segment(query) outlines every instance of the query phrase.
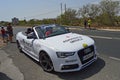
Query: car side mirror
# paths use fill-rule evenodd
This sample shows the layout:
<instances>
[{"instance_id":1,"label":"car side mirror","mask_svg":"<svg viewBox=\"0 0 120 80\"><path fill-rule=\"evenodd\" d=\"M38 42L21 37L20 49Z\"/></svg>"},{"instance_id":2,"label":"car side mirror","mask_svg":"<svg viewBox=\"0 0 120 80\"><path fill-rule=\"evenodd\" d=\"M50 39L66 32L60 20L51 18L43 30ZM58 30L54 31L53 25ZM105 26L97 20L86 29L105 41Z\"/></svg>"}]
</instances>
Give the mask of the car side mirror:
<instances>
[{"instance_id":1,"label":"car side mirror","mask_svg":"<svg viewBox=\"0 0 120 80\"><path fill-rule=\"evenodd\" d=\"M67 26L66 30L69 32L70 32L70 30Z\"/></svg>"}]
</instances>

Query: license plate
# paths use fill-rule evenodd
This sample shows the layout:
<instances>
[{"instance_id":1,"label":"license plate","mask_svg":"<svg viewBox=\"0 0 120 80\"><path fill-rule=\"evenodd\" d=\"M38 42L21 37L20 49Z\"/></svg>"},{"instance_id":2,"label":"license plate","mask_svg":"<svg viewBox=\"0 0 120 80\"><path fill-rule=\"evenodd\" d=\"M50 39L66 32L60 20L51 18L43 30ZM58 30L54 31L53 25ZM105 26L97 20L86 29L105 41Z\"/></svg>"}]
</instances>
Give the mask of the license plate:
<instances>
[{"instance_id":1,"label":"license plate","mask_svg":"<svg viewBox=\"0 0 120 80\"><path fill-rule=\"evenodd\" d=\"M91 48L88 48L84 50L84 53L88 53L91 52Z\"/></svg>"},{"instance_id":2,"label":"license plate","mask_svg":"<svg viewBox=\"0 0 120 80\"><path fill-rule=\"evenodd\" d=\"M90 58L94 55L94 52L92 52L84 56L83 57L83 61L84 61Z\"/></svg>"}]
</instances>

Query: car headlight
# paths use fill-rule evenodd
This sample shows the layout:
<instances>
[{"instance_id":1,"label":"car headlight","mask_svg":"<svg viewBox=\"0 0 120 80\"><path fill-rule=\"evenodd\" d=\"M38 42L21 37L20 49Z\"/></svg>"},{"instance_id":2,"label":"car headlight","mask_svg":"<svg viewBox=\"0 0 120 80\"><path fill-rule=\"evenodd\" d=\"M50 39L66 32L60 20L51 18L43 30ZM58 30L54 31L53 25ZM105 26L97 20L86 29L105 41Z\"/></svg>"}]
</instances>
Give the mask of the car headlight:
<instances>
[{"instance_id":1,"label":"car headlight","mask_svg":"<svg viewBox=\"0 0 120 80\"><path fill-rule=\"evenodd\" d=\"M74 52L56 52L56 53L59 59L60 58L65 58L69 56L72 56L76 53Z\"/></svg>"}]
</instances>

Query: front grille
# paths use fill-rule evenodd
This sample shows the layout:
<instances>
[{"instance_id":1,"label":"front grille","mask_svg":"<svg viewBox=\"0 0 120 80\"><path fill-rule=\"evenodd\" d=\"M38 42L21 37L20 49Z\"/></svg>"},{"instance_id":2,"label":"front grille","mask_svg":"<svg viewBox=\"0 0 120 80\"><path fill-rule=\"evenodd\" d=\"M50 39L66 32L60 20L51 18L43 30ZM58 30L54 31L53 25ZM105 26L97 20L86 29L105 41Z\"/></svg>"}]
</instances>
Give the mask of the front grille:
<instances>
[{"instance_id":1,"label":"front grille","mask_svg":"<svg viewBox=\"0 0 120 80\"><path fill-rule=\"evenodd\" d=\"M90 46L81 50L78 51L78 55L80 59L82 64L84 64L92 59L93 59L95 53L94 50L94 46L92 46L94 45Z\"/></svg>"},{"instance_id":2,"label":"front grille","mask_svg":"<svg viewBox=\"0 0 120 80\"><path fill-rule=\"evenodd\" d=\"M77 64L73 64L71 65L63 65L61 69L62 70L66 70L75 69L79 67L79 65Z\"/></svg>"}]
</instances>

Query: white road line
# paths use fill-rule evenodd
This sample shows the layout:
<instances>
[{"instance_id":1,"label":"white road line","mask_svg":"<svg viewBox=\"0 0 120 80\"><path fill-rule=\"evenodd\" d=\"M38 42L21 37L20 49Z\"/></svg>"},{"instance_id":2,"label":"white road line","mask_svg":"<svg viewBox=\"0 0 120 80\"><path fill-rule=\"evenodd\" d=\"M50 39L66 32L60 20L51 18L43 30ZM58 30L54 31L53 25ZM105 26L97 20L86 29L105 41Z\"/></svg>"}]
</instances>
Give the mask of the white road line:
<instances>
[{"instance_id":1,"label":"white road line","mask_svg":"<svg viewBox=\"0 0 120 80\"><path fill-rule=\"evenodd\" d=\"M119 40L120 40L120 38L113 38Z\"/></svg>"},{"instance_id":2,"label":"white road line","mask_svg":"<svg viewBox=\"0 0 120 80\"><path fill-rule=\"evenodd\" d=\"M97 36L87 35L91 37L98 38L108 39L112 39L114 38L108 37L101 36Z\"/></svg>"},{"instance_id":3,"label":"white road line","mask_svg":"<svg viewBox=\"0 0 120 80\"><path fill-rule=\"evenodd\" d=\"M115 57L108 57L111 59L118 61L120 61L120 59Z\"/></svg>"},{"instance_id":4,"label":"white road line","mask_svg":"<svg viewBox=\"0 0 120 80\"><path fill-rule=\"evenodd\" d=\"M111 37L99 36L87 35L90 37L97 38L108 39L113 39L120 40L120 38L115 37Z\"/></svg>"}]
</instances>

